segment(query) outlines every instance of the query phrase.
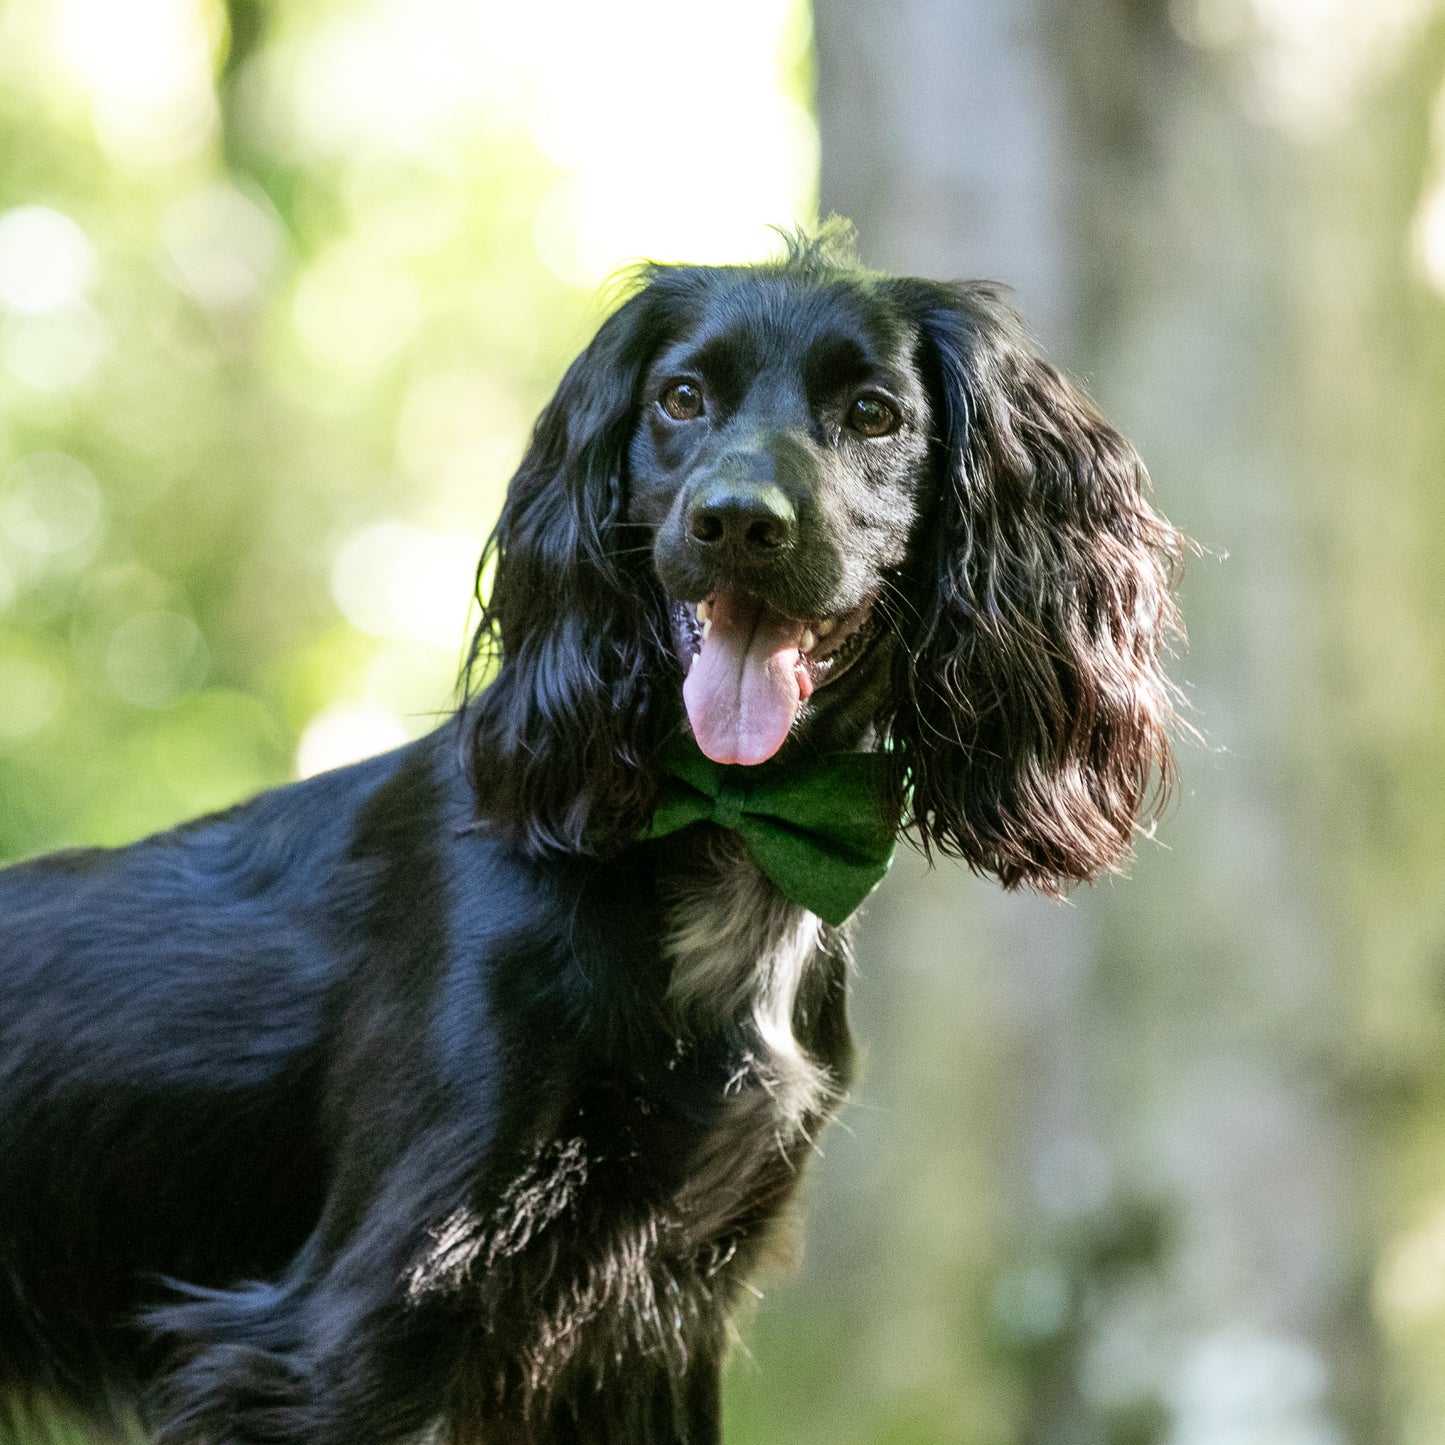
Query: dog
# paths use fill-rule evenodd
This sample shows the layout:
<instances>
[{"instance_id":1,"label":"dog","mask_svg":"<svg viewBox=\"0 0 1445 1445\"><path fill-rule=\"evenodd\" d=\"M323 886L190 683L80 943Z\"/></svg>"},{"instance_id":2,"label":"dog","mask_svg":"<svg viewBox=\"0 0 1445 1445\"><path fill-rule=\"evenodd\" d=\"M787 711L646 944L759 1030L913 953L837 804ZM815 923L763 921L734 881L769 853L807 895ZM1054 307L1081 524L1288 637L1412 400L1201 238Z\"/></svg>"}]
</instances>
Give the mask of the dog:
<instances>
[{"instance_id":1,"label":"dog","mask_svg":"<svg viewBox=\"0 0 1445 1445\"><path fill-rule=\"evenodd\" d=\"M478 572L490 580L456 718L424 739L120 849L63 851L0 871L0 1384L12 1422L57 1399L101 1427L136 1418L164 1445L640 1445L711 1445L721 1439L719 1384L731 1313L849 1080L848 918L884 870L895 834L1015 887L1055 892L1120 866L1168 787L1176 695L1164 669L1180 627L1172 591L1181 538L1152 507L1141 459L1068 380L1038 355L996 286L885 277L858 268L836 226L754 267L649 266L568 372L539 419Z\"/></svg>"}]
</instances>

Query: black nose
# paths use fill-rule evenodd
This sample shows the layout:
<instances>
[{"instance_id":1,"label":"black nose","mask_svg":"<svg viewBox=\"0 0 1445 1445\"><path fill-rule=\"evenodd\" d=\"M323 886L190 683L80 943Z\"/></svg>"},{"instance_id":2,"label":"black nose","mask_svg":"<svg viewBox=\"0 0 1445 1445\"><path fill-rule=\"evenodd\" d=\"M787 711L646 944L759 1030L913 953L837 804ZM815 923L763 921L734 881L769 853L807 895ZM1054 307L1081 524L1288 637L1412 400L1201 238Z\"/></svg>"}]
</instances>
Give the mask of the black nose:
<instances>
[{"instance_id":1,"label":"black nose","mask_svg":"<svg viewBox=\"0 0 1445 1445\"><path fill-rule=\"evenodd\" d=\"M796 537L797 519L795 509L783 491L774 484L718 482L702 488L689 504L686 515L687 530L694 542L706 548L717 548L759 557L780 551L791 545Z\"/></svg>"}]
</instances>

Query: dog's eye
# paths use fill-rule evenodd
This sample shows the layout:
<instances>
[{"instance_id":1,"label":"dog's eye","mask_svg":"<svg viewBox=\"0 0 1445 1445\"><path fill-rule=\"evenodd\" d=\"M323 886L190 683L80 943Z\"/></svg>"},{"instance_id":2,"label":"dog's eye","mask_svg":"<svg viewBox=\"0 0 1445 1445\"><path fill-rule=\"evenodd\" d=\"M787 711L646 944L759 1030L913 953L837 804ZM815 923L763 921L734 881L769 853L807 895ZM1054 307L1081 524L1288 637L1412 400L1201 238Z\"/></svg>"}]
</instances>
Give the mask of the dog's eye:
<instances>
[{"instance_id":1,"label":"dog's eye","mask_svg":"<svg viewBox=\"0 0 1445 1445\"><path fill-rule=\"evenodd\" d=\"M690 382L675 382L664 390L659 399L659 404L669 417L679 421L695 419L704 413L704 401L701 388Z\"/></svg>"},{"instance_id":2,"label":"dog's eye","mask_svg":"<svg viewBox=\"0 0 1445 1445\"><path fill-rule=\"evenodd\" d=\"M847 424L850 429L866 437L881 437L894 431L900 423L899 413L891 406L877 397L864 396L856 399L849 408L847 415Z\"/></svg>"}]
</instances>

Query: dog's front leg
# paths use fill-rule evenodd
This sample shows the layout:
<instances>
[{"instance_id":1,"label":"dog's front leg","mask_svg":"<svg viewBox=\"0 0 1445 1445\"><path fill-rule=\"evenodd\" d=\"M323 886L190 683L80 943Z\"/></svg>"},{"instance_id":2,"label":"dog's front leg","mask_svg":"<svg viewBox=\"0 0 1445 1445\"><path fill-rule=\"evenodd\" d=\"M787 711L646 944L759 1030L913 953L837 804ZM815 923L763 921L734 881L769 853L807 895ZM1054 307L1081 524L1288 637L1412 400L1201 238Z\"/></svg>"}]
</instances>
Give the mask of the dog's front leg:
<instances>
[{"instance_id":1,"label":"dog's front leg","mask_svg":"<svg viewBox=\"0 0 1445 1445\"><path fill-rule=\"evenodd\" d=\"M158 1389L156 1445L386 1445L439 1440L469 1333L450 1314L411 1299L400 1248L380 1210L338 1252L328 1256L315 1235L279 1282L192 1293L184 1300L152 1312L150 1322L176 1363Z\"/></svg>"}]
</instances>

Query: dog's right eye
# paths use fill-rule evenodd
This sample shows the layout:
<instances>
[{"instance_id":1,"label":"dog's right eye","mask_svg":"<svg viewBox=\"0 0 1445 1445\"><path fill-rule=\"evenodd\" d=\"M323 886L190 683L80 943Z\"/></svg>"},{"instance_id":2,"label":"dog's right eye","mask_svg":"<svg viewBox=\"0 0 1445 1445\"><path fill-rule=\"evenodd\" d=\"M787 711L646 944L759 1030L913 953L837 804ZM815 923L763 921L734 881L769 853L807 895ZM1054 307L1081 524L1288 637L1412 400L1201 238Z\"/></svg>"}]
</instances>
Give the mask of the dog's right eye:
<instances>
[{"instance_id":1,"label":"dog's right eye","mask_svg":"<svg viewBox=\"0 0 1445 1445\"><path fill-rule=\"evenodd\" d=\"M694 419L702 415L704 410L704 398L700 387L691 382L681 381L672 384L665 389L659 398L659 404L667 415L673 419L681 421Z\"/></svg>"},{"instance_id":2,"label":"dog's right eye","mask_svg":"<svg viewBox=\"0 0 1445 1445\"><path fill-rule=\"evenodd\" d=\"M865 395L854 400L847 414L846 423L850 429L865 437L874 438L886 436L897 429L900 419L894 407L877 397Z\"/></svg>"}]
</instances>

